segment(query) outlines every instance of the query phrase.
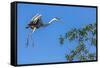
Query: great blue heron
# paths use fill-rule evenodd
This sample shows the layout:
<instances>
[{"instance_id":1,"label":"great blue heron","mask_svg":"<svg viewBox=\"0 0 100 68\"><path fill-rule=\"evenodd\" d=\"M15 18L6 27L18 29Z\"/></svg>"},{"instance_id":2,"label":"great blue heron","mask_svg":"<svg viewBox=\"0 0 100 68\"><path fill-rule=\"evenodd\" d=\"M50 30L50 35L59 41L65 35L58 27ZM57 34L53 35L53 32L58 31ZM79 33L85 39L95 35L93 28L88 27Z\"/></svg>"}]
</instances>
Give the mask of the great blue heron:
<instances>
[{"instance_id":1,"label":"great blue heron","mask_svg":"<svg viewBox=\"0 0 100 68\"><path fill-rule=\"evenodd\" d=\"M28 24L26 28L28 29L29 27L32 31L33 32L28 35L27 42L27 46L28 44L28 40L29 36L30 36L32 40L32 33L35 33L34 32L35 30L40 28L41 27L46 27L52 23L54 22L52 21L59 21L60 19L56 17L52 18L48 23L44 24L41 18L43 16L40 14L35 14L37 15L33 16L31 20Z\"/></svg>"},{"instance_id":2,"label":"great blue heron","mask_svg":"<svg viewBox=\"0 0 100 68\"><path fill-rule=\"evenodd\" d=\"M58 21L60 19L56 17L55 17L52 19L46 24L44 24L41 18L43 16L40 14L36 14L31 20L26 28L31 28L33 32L37 29L41 27L45 27L49 25L54 21Z\"/></svg>"}]
</instances>

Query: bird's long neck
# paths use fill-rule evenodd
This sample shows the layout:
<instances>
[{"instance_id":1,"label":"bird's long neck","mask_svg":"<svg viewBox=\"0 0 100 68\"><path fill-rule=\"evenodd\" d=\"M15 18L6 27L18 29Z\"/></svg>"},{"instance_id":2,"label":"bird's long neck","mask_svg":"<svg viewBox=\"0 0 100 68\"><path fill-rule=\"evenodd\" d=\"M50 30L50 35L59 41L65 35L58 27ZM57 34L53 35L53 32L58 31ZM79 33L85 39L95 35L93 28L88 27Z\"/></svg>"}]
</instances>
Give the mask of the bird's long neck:
<instances>
[{"instance_id":1,"label":"bird's long neck","mask_svg":"<svg viewBox=\"0 0 100 68\"><path fill-rule=\"evenodd\" d=\"M54 21L56 21L56 19L54 18L52 19L48 22L49 24L53 22Z\"/></svg>"}]
</instances>

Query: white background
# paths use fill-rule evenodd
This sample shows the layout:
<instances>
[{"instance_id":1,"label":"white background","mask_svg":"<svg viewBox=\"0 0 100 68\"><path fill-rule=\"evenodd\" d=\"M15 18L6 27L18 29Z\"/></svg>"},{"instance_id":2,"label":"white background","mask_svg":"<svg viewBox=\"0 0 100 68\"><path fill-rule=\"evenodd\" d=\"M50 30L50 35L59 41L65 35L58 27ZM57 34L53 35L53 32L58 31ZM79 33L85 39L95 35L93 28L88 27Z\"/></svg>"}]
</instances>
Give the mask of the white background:
<instances>
[{"instance_id":1,"label":"white background","mask_svg":"<svg viewBox=\"0 0 100 68\"><path fill-rule=\"evenodd\" d=\"M10 65L10 3L15 0L0 0L0 68L14 68L14 67ZM21 68L28 68L26 67L33 68L98 68L100 65L100 61L96 62L84 63L77 63L63 64L51 65L47 65L33 66L25 66ZM41 2L52 3L56 3L69 4L88 5L93 5L98 6L99 11L100 12L100 0L25 0L23 1L37 2ZM98 47L99 45L100 43L99 44L100 40L100 36L97 36L99 37L98 42ZM100 13L99 12L98 14L98 20L100 20L99 17L100 17ZM99 46L98 48L98 49L100 53L100 48ZM99 32L98 30L98 35L100 35L100 31ZM98 22L98 26L100 26L99 21ZM100 55L99 54L98 59L100 59ZM100 27L98 27L98 29L99 31ZM24 0L20 0L22 1Z\"/></svg>"}]
</instances>

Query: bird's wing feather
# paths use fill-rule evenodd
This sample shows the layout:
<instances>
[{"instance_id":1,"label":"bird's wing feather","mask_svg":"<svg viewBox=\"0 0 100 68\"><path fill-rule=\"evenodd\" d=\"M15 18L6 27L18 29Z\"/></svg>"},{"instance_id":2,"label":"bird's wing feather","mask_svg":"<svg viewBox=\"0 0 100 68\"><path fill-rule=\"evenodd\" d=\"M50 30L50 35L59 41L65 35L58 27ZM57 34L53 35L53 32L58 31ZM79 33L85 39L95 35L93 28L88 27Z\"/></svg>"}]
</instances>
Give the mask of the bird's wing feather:
<instances>
[{"instance_id":1,"label":"bird's wing feather","mask_svg":"<svg viewBox=\"0 0 100 68\"><path fill-rule=\"evenodd\" d=\"M35 19L39 14L36 14L36 15L32 17L31 21Z\"/></svg>"},{"instance_id":2,"label":"bird's wing feather","mask_svg":"<svg viewBox=\"0 0 100 68\"><path fill-rule=\"evenodd\" d=\"M38 15L31 21L34 21L32 22L36 24L38 20L39 19L40 19L42 15Z\"/></svg>"}]
</instances>

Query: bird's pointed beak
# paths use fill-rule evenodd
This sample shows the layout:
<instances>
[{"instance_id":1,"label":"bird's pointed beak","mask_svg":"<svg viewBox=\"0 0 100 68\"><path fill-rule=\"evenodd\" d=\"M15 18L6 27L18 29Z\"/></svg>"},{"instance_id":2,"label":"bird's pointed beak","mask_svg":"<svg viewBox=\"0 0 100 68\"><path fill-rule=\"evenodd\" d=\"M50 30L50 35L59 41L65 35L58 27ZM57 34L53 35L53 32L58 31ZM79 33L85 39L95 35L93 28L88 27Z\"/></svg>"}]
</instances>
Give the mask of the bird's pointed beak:
<instances>
[{"instance_id":1,"label":"bird's pointed beak","mask_svg":"<svg viewBox=\"0 0 100 68\"><path fill-rule=\"evenodd\" d=\"M54 17L58 20L60 20L60 18L56 17Z\"/></svg>"},{"instance_id":2,"label":"bird's pointed beak","mask_svg":"<svg viewBox=\"0 0 100 68\"><path fill-rule=\"evenodd\" d=\"M64 23L60 20L62 19L58 17L54 17L57 19L55 20L63 24Z\"/></svg>"}]
</instances>

